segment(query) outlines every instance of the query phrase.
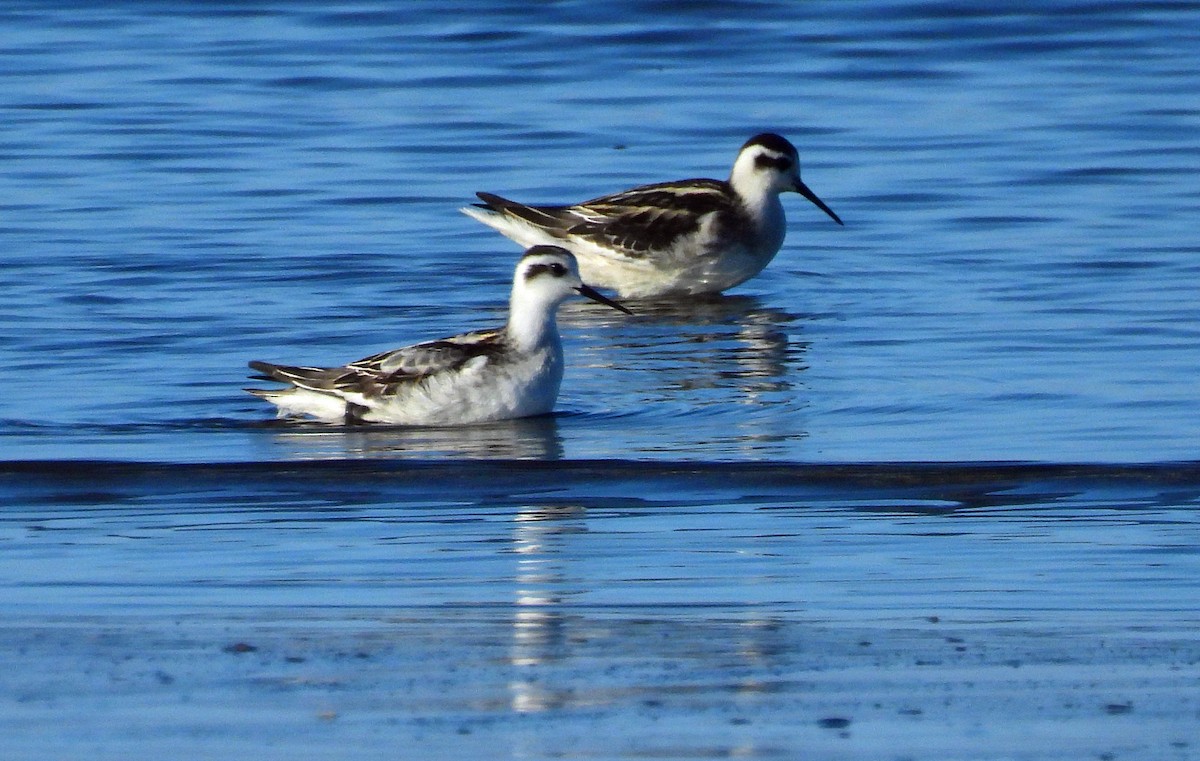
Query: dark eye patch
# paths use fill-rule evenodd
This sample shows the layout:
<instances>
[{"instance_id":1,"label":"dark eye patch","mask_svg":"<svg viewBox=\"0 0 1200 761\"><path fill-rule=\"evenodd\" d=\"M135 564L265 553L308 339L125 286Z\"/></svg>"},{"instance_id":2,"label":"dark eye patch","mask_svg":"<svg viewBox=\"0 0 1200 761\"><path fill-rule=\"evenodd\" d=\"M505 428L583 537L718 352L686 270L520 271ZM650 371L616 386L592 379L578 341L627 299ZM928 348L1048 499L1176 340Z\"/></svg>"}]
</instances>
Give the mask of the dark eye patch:
<instances>
[{"instance_id":1,"label":"dark eye patch","mask_svg":"<svg viewBox=\"0 0 1200 761\"><path fill-rule=\"evenodd\" d=\"M777 157L765 155L759 155L755 157L755 165L759 168L766 168L771 167L776 169L780 172L789 170L793 166L793 161L790 157L782 156Z\"/></svg>"},{"instance_id":2,"label":"dark eye patch","mask_svg":"<svg viewBox=\"0 0 1200 761\"><path fill-rule=\"evenodd\" d=\"M536 277L543 274L548 274L553 277L564 277L567 273L567 268L559 263L556 262L548 264L535 264L529 267L526 274L526 279L531 280Z\"/></svg>"},{"instance_id":3,"label":"dark eye patch","mask_svg":"<svg viewBox=\"0 0 1200 761\"><path fill-rule=\"evenodd\" d=\"M773 167L781 172L787 172L787 170L792 168L792 160L786 156L769 156L762 154L754 157L754 166L764 170L768 167Z\"/></svg>"}]
</instances>

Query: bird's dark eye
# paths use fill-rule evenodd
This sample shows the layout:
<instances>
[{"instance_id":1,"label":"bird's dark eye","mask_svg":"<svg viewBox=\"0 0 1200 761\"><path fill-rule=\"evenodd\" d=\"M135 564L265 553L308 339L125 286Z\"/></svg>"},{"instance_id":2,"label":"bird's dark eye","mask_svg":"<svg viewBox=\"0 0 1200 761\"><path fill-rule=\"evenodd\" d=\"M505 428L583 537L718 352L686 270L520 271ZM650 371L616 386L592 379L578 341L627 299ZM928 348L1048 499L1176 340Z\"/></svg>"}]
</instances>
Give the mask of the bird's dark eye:
<instances>
[{"instance_id":1,"label":"bird's dark eye","mask_svg":"<svg viewBox=\"0 0 1200 761\"><path fill-rule=\"evenodd\" d=\"M562 277L567 273L567 269L561 264L557 263L553 263L548 266L549 273L556 277Z\"/></svg>"}]
</instances>

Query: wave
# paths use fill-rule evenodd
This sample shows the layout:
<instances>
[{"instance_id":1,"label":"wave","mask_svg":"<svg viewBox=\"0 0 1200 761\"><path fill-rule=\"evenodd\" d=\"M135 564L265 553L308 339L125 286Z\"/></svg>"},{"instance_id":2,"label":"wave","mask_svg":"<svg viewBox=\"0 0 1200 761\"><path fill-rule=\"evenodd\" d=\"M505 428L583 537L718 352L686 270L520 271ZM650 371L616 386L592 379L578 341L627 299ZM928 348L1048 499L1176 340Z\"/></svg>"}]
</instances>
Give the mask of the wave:
<instances>
[{"instance_id":1,"label":"wave","mask_svg":"<svg viewBox=\"0 0 1200 761\"><path fill-rule=\"evenodd\" d=\"M828 489L904 491L966 487L994 491L1024 488L1066 488L1123 487L1200 489L1200 461L1127 464L1019 462L931 462L791 463L622 460L356 460L336 459L211 463L144 462L92 459L84 460L0 460L0 490L74 490L114 484L144 484L154 488L252 485L256 482L322 483L331 486L388 482L400 490L435 483L438 489L457 490L487 489L502 491L598 483L679 482L689 486L750 493L763 491L800 493Z\"/></svg>"}]
</instances>

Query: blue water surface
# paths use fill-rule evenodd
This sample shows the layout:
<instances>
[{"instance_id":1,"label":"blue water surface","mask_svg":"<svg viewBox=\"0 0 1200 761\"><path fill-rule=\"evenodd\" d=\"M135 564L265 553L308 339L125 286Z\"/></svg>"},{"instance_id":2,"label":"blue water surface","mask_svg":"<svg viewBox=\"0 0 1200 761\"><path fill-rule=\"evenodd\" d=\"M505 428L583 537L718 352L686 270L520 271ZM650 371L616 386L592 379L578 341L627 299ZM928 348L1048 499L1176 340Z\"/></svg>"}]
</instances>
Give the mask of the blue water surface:
<instances>
[{"instance_id":1,"label":"blue water surface","mask_svg":"<svg viewBox=\"0 0 1200 761\"><path fill-rule=\"evenodd\" d=\"M1194 3L1056 3L1034 7L912 3L556 4L380 4L11 4L3 13L0 161L4 300L0 308L0 444L5 458L221 461L372 455L796 461L997 460L1155 461L1193 459L1200 411L1194 165L1200 153L1200 12ZM703 303L639 305L636 319L577 304L562 314L570 365L548 446L527 446L523 433L362 433L268 426L272 410L241 392L247 359L338 364L378 350L501 322L517 247L455 211L484 189L531 201L578 200L638 183L689 176L724 177L740 142L766 128L788 135L801 149L805 179L848 223L841 229L800 198L786 197L790 234L778 258L758 279Z\"/></svg>"},{"instance_id":2,"label":"blue water surface","mask_svg":"<svg viewBox=\"0 0 1200 761\"><path fill-rule=\"evenodd\" d=\"M714 759L1189 759L1197 746L1200 356L1200 191L1200 3L1192 2L524 2L15 2L0 6L0 635L0 758L9 759ZM846 221L842 228L798 196L787 196L788 240L763 274L717 298L633 303L634 318L581 300L561 310L568 369L556 415L459 429L288 425L244 391L249 359L324 365L503 321L518 247L456 211L482 189L531 202L574 202L648 181L726 176L739 145L769 129L799 146L805 182Z\"/></svg>"}]
</instances>

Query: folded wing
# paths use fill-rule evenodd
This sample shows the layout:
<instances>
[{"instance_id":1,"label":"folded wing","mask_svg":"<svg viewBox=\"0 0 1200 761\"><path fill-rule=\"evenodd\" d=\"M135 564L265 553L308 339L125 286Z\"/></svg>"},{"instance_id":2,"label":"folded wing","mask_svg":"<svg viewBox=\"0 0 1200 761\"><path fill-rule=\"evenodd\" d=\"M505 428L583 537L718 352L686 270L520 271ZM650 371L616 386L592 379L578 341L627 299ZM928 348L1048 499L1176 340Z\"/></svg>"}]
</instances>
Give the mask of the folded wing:
<instances>
[{"instance_id":1,"label":"folded wing","mask_svg":"<svg viewBox=\"0 0 1200 761\"><path fill-rule=\"evenodd\" d=\"M573 239L593 244L605 255L635 260L673 249L690 236L696 234L709 215L729 209L735 198L724 182L703 178L643 186L569 206L529 206L488 193L478 193L484 208L518 219L560 239Z\"/></svg>"},{"instance_id":2,"label":"folded wing","mask_svg":"<svg viewBox=\"0 0 1200 761\"><path fill-rule=\"evenodd\" d=\"M332 368L280 365L258 361L249 362L249 366L260 374L258 378L286 383L305 389L341 396L352 394L359 398L368 398L394 394L406 384L417 382L437 373L458 369L474 360L491 357L499 352L503 330L474 332L379 353L340 367Z\"/></svg>"}]
</instances>

